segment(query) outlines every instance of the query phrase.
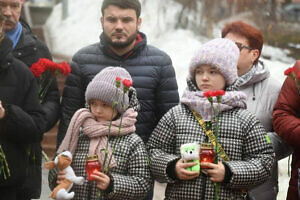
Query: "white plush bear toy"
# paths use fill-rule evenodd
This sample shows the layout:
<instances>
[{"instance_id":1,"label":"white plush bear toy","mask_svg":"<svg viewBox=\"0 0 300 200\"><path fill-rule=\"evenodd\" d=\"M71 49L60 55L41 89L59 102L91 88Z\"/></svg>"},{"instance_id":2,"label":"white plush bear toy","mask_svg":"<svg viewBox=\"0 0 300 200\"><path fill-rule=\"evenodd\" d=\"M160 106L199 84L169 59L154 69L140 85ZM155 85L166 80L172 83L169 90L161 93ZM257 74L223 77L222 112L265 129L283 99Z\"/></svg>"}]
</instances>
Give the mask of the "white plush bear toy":
<instances>
[{"instance_id":1,"label":"white plush bear toy","mask_svg":"<svg viewBox=\"0 0 300 200\"><path fill-rule=\"evenodd\" d=\"M84 184L84 178L82 177L77 177L74 172L71 166L70 165L72 161L72 155L69 151L65 151L61 153L54 159L54 161L47 162L45 163L45 167L50 170L56 168L61 171L63 171L66 173L65 177L66 179L62 181L61 182L52 192L50 195L51 198L58 200L68 200L73 198L75 194L74 192L69 192L73 185L73 183L81 185Z\"/></svg>"},{"instance_id":2,"label":"white plush bear toy","mask_svg":"<svg viewBox=\"0 0 300 200\"><path fill-rule=\"evenodd\" d=\"M180 149L181 153L181 156L184 162L193 162L197 163L197 165L190 167L186 168L187 170L192 171L200 171L200 167L199 156L200 146L196 143L189 143L181 145Z\"/></svg>"}]
</instances>

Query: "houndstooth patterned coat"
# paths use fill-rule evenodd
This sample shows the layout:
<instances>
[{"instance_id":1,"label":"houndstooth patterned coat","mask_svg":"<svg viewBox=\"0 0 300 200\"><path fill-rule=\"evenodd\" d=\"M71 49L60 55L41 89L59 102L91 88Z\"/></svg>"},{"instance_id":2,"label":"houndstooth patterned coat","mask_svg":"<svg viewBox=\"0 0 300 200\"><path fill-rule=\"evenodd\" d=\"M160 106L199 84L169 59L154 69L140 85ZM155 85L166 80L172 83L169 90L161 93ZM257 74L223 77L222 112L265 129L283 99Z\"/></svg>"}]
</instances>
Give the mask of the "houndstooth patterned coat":
<instances>
[{"instance_id":1,"label":"houndstooth patterned coat","mask_svg":"<svg viewBox=\"0 0 300 200\"><path fill-rule=\"evenodd\" d=\"M271 145L267 143L265 136L266 132L262 126L251 113L244 109L235 108L221 113L219 117L220 122L219 137L219 141L230 159L230 162L224 162L231 170L232 176L228 185L220 184L220 191L219 195L220 199L239 199L241 196L241 189L250 187L256 184L263 182L270 174L270 170L274 161L274 154ZM187 143L196 142L200 144L209 141L195 117L186 105L181 104L168 111L163 117L153 132L147 145L150 154L151 162L151 170L154 178L160 182L164 182L168 183L165 194L165 199L178 199L201 200L201 192L205 192L205 200L214 199L214 186L208 177L206 180L206 187L204 188L203 178L204 174L200 172L200 176L192 180L185 181L173 180L166 172L168 167L172 161L180 158L180 145Z\"/></svg>"},{"instance_id":2,"label":"houndstooth patterned coat","mask_svg":"<svg viewBox=\"0 0 300 200\"><path fill-rule=\"evenodd\" d=\"M118 142L117 137L111 137L109 142L112 147L116 143L116 150L114 154L118 167L111 169L111 177L113 180L113 191L109 193L101 192L101 200L106 199L122 200L126 199L131 200L129 199L135 200L143 198L150 189L152 184L149 166L147 160L148 157L145 146L141 138L134 133L130 135L122 136ZM87 180L87 176L85 168L85 159L89 152L89 145L90 141L88 137L80 132L77 148L71 165L75 172L76 176L83 176ZM72 189L75 193L74 200L98 200L97 196L98 188L96 188L96 183L94 181L89 183L85 182L82 186L74 184ZM48 177L50 189L54 189L56 185L57 170L51 170Z\"/></svg>"}]
</instances>

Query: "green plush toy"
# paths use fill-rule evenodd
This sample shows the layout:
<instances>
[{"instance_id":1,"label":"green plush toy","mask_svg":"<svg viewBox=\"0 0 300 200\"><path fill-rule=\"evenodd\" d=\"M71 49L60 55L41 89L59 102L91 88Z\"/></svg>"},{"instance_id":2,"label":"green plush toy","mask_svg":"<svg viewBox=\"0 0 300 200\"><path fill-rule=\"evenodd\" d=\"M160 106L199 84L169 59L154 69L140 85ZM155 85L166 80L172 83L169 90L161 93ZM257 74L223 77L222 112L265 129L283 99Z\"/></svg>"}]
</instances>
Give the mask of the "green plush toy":
<instances>
[{"instance_id":1,"label":"green plush toy","mask_svg":"<svg viewBox=\"0 0 300 200\"><path fill-rule=\"evenodd\" d=\"M193 162L197 163L197 165L190 167L186 168L187 170L192 171L196 171L200 172L200 167L199 156L200 146L196 143L189 143L181 145L180 149L181 153L181 156L184 162Z\"/></svg>"}]
</instances>

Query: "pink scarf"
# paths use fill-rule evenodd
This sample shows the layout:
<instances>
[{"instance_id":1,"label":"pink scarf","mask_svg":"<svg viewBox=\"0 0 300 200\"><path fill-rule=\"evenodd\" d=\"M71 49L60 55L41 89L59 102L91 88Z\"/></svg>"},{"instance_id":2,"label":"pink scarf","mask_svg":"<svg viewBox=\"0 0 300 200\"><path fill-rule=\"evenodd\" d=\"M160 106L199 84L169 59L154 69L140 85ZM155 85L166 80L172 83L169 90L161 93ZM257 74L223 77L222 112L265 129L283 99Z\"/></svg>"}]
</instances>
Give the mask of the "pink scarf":
<instances>
[{"instance_id":1,"label":"pink scarf","mask_svg":"<svg viewBox=\"0 0 300 200\"><path fill-rule=\"evenodd\" d=\"M107 142L107 139L110 121L97 121L93 114L86 108L82 108L75 112L72 118L70 123L66 134L57 152L57 153L61 153L63 151L68 150L74 155L77 146L80 126L82 129L83 133L89 137L90 139L89 155L97 154L100 162L103 164L104 159L105 155L105 150ZM130 108L123 114L123 118L121 126L121 131L119 135L120 118L112 122L110 133L111 136L122 136L130 134L135 132L135 125L137 114L137 112ZM115 160L112 156L112 151L109 144L108 146L108 156L106 161L107 165L102 167L107 167L108 162L110 157L111 159L110 168L114 167L117 165Z\"/></svg>"}]
</instances>

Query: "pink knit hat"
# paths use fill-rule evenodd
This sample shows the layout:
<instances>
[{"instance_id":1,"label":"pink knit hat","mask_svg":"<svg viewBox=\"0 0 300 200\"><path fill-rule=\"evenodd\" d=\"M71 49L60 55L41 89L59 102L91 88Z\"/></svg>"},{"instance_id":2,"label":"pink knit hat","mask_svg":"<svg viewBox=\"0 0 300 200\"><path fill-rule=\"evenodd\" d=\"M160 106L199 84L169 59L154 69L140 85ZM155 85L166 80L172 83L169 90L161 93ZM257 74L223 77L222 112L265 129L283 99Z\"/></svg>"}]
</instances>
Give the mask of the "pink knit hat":
<instances>
[{"instance_id":1,"label":"pink knit hat","mask_svg":"<svg viewBox=\"0 0 300 200\"><path fill-rule=\"evenodd\" d=\"M214 39L206 43L204 43L191 59L189 71L190 71L190 78L193 79L195 78L195 69L199 66L205 64L211 65L217 68L222 74L225 78L227 86L233 84L238 77L237 70L237 65L240 53L240 52L236 44L232 41L228 39L222 38L217 38L219 39Z\"/></svg>"},{"instance_id":2,"label":"pink knit hat","mask_svg":"<svg viewBox=\"0 0 300 200\"><path fill-rule=\"evenodd\" d=\"M129 73L124 68L118 67L106 67L97 74L88 85L85 93L85 97L86 101L89 104L90 99L98 99L110 105L113 105L113 103L116 97L116 89L117 91L116 82L116 78L119 77L123 80L126 79L132 81L132 79ZM117 108L117 109L120 114L123 113L122 105L123 97L123 87L122 83L119 89L118 88L119 96ZM128 93L124 95L124 110L128 109L129 101Z\"/></svg>"}]
</instances>

